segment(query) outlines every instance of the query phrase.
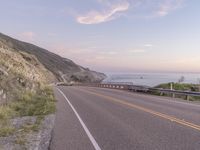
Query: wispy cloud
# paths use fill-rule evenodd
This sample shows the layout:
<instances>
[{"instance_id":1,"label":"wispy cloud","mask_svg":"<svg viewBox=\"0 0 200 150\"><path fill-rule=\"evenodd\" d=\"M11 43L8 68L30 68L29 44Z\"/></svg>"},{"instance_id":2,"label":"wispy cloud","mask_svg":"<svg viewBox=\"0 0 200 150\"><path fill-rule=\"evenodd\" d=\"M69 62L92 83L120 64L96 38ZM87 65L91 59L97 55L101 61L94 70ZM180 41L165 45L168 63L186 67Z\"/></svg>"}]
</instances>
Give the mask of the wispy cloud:
<instances>
[{"instance_id":1,"label":"wispy cloud","mask_svg":"<svg viewBox=\"0 0 200 150\"><path fill-rule=\"evenodd\" d=\"M118 18L123 15L128 17L129 18L150 18L163 17L174 11L182 6L184 0L160 0L156 1L144 0L96 0L101 7L101 11L97 11L94 7L93 10L85 13L85 15L76 15L76 19L78 23L85 24L97 24L113 20Z\"/></svg>"},{"instance_id":2,"label":"wispy cloud","mask_svg":"<svg viewBox=\"0 0 200 150\"><path fill-rule=\"evenodd\" d=\"M50 32L46 34L49 35L47 36L54 37L58 35L55 33Z\"/></svg>"},{"instance_id":3,"label":"wispy cloud","mask_svg":"<svg viewBox=\"0 0 200 150\"><path fill-rule=\"evenodd\" d=\"M34 32L30 31L25 31L27 32L23 32L19 34L19 38L21 38L23 40L31 42L35 40L34 39L36 35Z\"/></svg>"},{"instance_id":4,"label":"wispy cloud","mask_svg":"<svg viewBox=\"0 0 200 150\"><path fill-rule=\"evenodd\" d=\"M122 3L120 3L116 5L111 6L108 10L104 10L100 12L96 11L92 11L86 14L87 15L79 16L77 18L77 22L78 22L82 24L96 24L109 21L117 18L121 15L120 13L125 11L129 9L129 3L125 1Z\"/></svg>"},{"instance_id":5,"label":"wispy cloud","mask_svg":"<svg viewBox=\"0 0 200 150\"><path fill-rule=\"evenodd\" d=\"M134 50L129 50L129 53L143 53L147 51L144 49L132 49Z\"/></svg>"},{"instance_id":6,"label":"wispy cloud","mask_svg":"<svg viewBox=\"0 0 200 150\"><path fill-rule=\"evenodd\" d=\"M106 56L111 55L115 55L119 53L116 51L106 51L108 52L102 51L104 52L100 52L100 54L104 55L108 55Z\"/></svg>"},{"instance_id":7,"label":"wispy cloud","mask_svg":"<svg viewBox=\"0 0 200 150\"><path fill-rule=\"evenodd\" d=\"M161 17L168 15L170 12L175 10L181 7L183 2L183 0L164 0L163 3L161 3L158 9L159 10L157 10L155 15Z\"/></svg>"},{"instance_id":8,"label":"wispy cloud","mask_svg":"<svg viewBox=\"0 0 200 150\"><path fill-rule=\"evenodd\" d=\"M154 46L151 44L145 44L144 47L148 47L149 48Z\"/></svg>"}]
</instances>

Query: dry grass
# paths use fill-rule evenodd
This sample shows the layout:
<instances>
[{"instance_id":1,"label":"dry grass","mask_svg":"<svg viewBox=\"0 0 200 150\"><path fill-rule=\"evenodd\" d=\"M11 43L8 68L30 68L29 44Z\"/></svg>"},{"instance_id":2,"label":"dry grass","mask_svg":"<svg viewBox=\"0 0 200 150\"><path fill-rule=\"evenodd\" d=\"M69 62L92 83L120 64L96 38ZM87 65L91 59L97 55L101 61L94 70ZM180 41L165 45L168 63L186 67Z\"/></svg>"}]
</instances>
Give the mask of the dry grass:
<instances>
[{"instance_id":1,"label":"dry grass","mask_svg":"<svg viewBox=\"0 0 200 150\"><path fill-rule=\"evenodd\" d=\"M17 100L6 105L0 106L0 136L7 136L13 134L15 131L14 127L10 126L9 120L12 118L16 117L31 116L37 116L37 120L35 124L28 124L23 126L21 131L26 132L34 131L38 131L39 127L40 124L44 116L55 112L55 101L52 89L48 87L45 87L45 88L41 90L36 92L37 93L26 92L22 95Z\"/></svg>"}]
</instances>

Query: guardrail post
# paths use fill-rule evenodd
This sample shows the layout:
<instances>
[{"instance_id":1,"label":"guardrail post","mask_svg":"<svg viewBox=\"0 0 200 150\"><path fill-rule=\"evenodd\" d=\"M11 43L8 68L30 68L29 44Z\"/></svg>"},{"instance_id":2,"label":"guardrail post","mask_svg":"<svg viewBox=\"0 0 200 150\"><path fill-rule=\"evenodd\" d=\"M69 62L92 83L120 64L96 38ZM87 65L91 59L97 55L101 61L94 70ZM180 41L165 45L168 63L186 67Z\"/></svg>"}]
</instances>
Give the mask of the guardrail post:
<instances>
[{"instance_id":1,"label":"guardrail post","mask_svg":"<svg viewBox=\"0 0 200 150\"><path fill-rule=\"evenodd\" d=\"M170 90L173 90L173 83L170 83Z\"/></svg>"},{"instance_id":2,"label":"guardrail post","mask_svg":"<svg viewBox=\"0 0 200 150\"><path fill-rule=\"evenodd\" d=\"M178 95L180 95L182 99L184 95L184 97L185 99L189 101L193 96L199 96L200 98L200 92L186 91L177 90L173 90L173 88L168 89L156 88L152 88L143 86L131 85L125 84L121 84L101 83L97 83L91 84L93 83L87 84L88 83L84 84L73 84L79 86L84 86L95 87L104 88L117 89L133 91L138 92L148 92L148 91L156 94L157 95L163 96L165 95L174 98ZM58 84L57 82L57 86L61 85L62 87L62 84ZM171 84L172 86L172 83Z\"/></svg>"},{"instance_id":3,"label":"guardrail post","mask_svg":"<svg viewBox=\"0 0 200 150\"><path fill-rule=\"evenodd\" d=\"M188 95L186 95L186 100L190 101L188 100L190 100L190 96Z\"/></svg>"},{"instance_id":4,"label":"guardrail post","mask_svg":"<svg viewBox=\"0 0 200 150\"><path fill-rule=\"evenodd\" d=\"M175 98L175 94L173 92L172 94L172 98Z\"/></svg>"}]
</instances>

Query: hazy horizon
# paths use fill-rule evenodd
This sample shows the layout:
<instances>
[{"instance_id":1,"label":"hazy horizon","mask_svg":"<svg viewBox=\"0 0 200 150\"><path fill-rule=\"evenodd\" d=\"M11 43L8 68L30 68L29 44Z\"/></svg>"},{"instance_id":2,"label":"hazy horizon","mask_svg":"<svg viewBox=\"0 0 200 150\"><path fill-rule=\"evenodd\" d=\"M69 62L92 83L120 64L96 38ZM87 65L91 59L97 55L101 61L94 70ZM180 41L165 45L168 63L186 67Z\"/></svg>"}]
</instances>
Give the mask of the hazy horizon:
<instances>
[{"instance_id":1,"label":"hazy horizon","mask_svg":"<svg viewBox=\"0 0 200 150\"><path fill-rule=\"evenodd\" d=\"M167 73L171 72L176 73L199 73L200 63L200 47L199 43L200 39L200 9L199 10L200 1L178 0L143 1L135 0L90 0L80 1L76 0L72 1L68 0L51 1L43 0L44 1L34 0L27 1L23 0L19 1L15 0L8 1L2 0L0 5L4 6L0 11L0 16L2 21L0 25L1 32L10 36L40 46L64 57L71 59L78 64L96 71L117 73L121 72L125 73L150 72L160 73L161 72Z\"/></svg>"}]
</instances>

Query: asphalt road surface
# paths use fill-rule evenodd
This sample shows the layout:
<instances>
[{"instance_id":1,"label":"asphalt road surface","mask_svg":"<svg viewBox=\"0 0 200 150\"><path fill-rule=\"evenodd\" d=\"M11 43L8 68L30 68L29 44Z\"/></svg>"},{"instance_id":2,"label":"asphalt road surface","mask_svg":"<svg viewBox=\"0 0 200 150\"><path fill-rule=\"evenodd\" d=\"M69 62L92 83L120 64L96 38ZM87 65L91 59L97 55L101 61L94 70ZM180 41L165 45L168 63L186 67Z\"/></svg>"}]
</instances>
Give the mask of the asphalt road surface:
<instances>
[{"instance_id":1,"label":"asphalt road surface","mask_svg":"<svg viewBox=\"0 0 200 150\"><path fill-rule=\"evenodd\" d=\"M170 98L147 95L116 90L99 88L83 87L58 87L59 89L55 88L55 94L57 101L57 108L55 128L54 127L52 142L51 140L50 150L200 150L200 104Z\"/></svg>"}]
</instances>

